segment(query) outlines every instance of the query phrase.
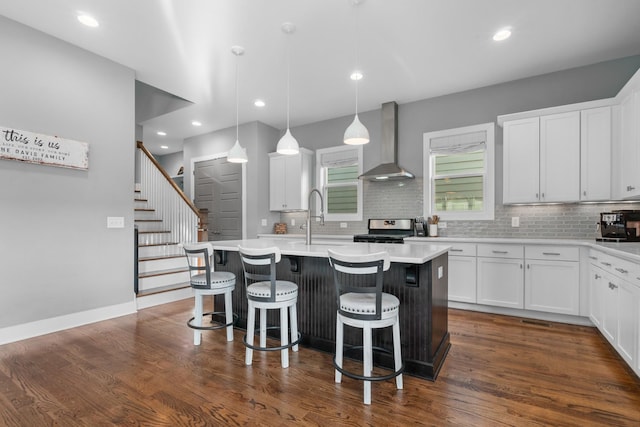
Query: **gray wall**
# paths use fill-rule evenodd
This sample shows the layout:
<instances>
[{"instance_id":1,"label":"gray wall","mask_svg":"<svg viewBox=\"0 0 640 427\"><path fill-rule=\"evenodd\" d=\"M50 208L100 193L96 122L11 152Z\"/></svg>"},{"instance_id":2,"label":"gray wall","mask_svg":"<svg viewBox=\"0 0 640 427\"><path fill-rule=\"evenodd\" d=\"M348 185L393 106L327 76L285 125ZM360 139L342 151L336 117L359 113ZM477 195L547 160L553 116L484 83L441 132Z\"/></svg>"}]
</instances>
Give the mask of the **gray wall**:
<instances>
[{"instance_id":1,"label":"gray wall","mask_svg":"<svg viewBox=\"0 0 640 427\"><path fill-rule=\"evenodd\" d=\"M0 159L0 321L0 328L133 301L133 198L135 134L134 113L134 72L126 68L0 16L0 56L3 60L0 82L0 119L2 126L89 142L89 170L83 171L31 164ZM122 216L125 220L125 229L106 229L106 216Z\"/></svg>"},{"instance_id":2,"label":"gray wall","mask_svg":"<svg viewBox=\"0 0 640 427\"><path fill-rule=\"evenodd\" d=\"M184 164L183 156L183 152L178 152L160 156L154 156L160 164L165 171L171 176L176 176L179 170Z\"/></svg>"},{"instance_id":3,"label":"gray wall","mask_svg":"<svg viewBox=\"0 0 640 427\"><path fill-rule=\"evenodd\" d=\"M339 228L337 224L329 223L323 228L313 225L319 234L352 234L366 231L366 219L379 216L408 217L422 215L423 133L495 121L498 115L613 97L640 67L640 56L634 56L468 91L399 105L399 134L398 163L419 177L414 181L375 183L364 183L364 221L348 223L348 229ZM575 218L576 227L568 227L572 237L591 236L598 212L613 209L612 205L565 205L559 208L544 206L531 210L506 206L502 207L502 129L496 126L496 198L497 208L495 221L447 221L449 228L442 235L460 236L517 235L532 237L545 234L541 230L556 230L566 225L570 218ZM353 117L349 116L293 128L292 131L302 146L313 150L342 144L342 134ZM364 170L368 169L378 164L380 157L380 109L359 114L370 133L371 142L364 147ZM505 223L512 216L521 216L521 229L506 228ZM297 213L281 214L281 220L290 224L292 217L297 223L305 216ZM290 227L290 232L302 232L296 228ZM559 210L570 214L555 215ZM535 220L537 225L528 228Z\"/></svg>"}]
</instances>

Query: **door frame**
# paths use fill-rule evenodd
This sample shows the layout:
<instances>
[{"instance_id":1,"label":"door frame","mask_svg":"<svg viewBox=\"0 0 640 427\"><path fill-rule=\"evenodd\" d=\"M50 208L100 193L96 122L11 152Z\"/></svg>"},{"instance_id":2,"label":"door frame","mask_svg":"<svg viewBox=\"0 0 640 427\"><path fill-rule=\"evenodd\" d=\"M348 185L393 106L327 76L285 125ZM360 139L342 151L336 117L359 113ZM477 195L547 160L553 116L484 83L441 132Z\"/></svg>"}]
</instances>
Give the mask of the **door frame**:
<instances>
[{"instance_id":1,"label":"door frame","mask_svg":"<svg viewBox=\"0 0 640 427\"><path fill-rule=\"evenodd\" d=\"M228 156L228 152L221 152L214 154L192 158L191 157L190 164L191 175L190 184L190 199L195 202L195 163L204 161L213 160L221 158L225 158ZM241 174L242 180L241 187L242 197L241 195L242 211L242 238L243 240L247 238L246 220L247 219L246 210L246 163L241 163Z\"/></svg>"}]
</instances>

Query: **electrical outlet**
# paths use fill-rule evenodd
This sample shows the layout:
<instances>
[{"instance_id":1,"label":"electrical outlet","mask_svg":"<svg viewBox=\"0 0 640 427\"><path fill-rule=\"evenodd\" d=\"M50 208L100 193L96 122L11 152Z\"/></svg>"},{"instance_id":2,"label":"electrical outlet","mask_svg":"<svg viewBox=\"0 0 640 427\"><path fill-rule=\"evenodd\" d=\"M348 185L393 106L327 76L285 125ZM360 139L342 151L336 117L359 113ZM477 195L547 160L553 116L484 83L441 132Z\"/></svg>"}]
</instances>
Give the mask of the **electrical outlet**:
<instances>
[{"instance_id":1,"label":"electrical outlet","mask_svg":"<svg viewBox=\"0 0 640 427\"><path fill-rule=\"evenodd\" d=\"M514 227L519 227L520 225L519 217L512 217L511 220L511 226Z\"/></svg>"},{"instance_id":2,"label":"electrical outlet","mask_svg":"<svg viewBox=\"0 0 640 427\"><path fill-rule=\"evenodd\" d=\"M261 219L261 226L267 226L267 219Z\"/></svg>"},{"instance_id":3,"label":"electrical outlet","mask_svg":"<svg viewBox=\"0 0 640 427\"><path fill-rule=\"evenodd\" d=\"M445 222L438 222L438 228L445 229L447 228L447 223Z\"/></svg>"},{"instance_id":4,"label":"electrical outlet","mask_svg":"<svg viewBox=\"0 0 640 427\"><path fill-rule=\"evenodd\" d=\"M347 228L348 226L346 222L341 222L340 224L340 228Z\"/></svg>"},{"instance_id":5,"label":"electrical outlet","mask_svg":"<svg viewBox=\"0 0 640 427\"><path fill-rule=\"evenodd\" d=\"M295 226L296 222L295 223L295 219L292 218L291 221L291 226Z\"/></svg>"},{"instance_id":6,"label":"electrical outlet","mask_svg":"<svg viewBox=\"0 0 640 427\"><path fill-rule=\"evenodd\" d=\"M124 228L124 217L107 217L107 228Z\"/></svg>"}]
</instances>

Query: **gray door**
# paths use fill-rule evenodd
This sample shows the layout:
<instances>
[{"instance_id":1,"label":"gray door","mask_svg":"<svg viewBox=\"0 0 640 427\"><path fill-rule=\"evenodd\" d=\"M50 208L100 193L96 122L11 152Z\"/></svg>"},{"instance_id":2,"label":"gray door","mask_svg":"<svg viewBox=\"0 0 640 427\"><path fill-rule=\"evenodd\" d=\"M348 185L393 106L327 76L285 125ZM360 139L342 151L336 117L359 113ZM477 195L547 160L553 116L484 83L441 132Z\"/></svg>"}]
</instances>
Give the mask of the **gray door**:
<instances>
[{"instance_id":1,"label":"gray door","mask_svg":"<svg viewBox=\"0 0 640 427\"><path fill-rule=\"evenodd\" d=\"M208 209L209 230L208 237L209 241L220 240L233 240L242 238L242 165L227 162L226 158L219 158L195 163L194 168L195 202L196 207Z\"/></svg>"}]
</instances>

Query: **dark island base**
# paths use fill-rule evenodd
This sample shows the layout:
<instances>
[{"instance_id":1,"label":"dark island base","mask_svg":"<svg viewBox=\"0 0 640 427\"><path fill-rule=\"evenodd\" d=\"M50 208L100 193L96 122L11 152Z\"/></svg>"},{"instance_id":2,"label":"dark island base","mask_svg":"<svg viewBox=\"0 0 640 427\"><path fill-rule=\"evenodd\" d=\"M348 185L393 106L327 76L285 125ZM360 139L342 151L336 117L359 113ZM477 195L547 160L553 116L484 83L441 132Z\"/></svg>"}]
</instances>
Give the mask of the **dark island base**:
<instances>
[{"instance_id":1,"label":"dark island base","mask_svg":"<svg viewBox=\"0 0 640 427\"><path fill-rule=\"evenodd\" d=\"M431 380L435 380L450 348L450 337L448 331L448 289L447 282L448 262L447 253L421 265L392 263L391 268L385 272L383 290L396 296L400 301L400 320L402 355L406 374ZM279 279L295 282L299 285L298 307L298 328L302 335L301 344L330 353L335 353L336 305L332 271L326 258L283 256L283 260L279 263L277 273ZM217 252L216 269L234 272L238 280L233 296L233 310L239 316L237 327L246 329L247 307L241 264L237 252ZM374 331L373 346L393 349L391 327ZM362 345L361 330L345 326L345 345ZM393 357L384 353L374 355L376 365L388 368L393 368ZM279 314L274 310L268 313L268 324L279 325ZM272 329L269 334L278 339L278 332Z\"/></svg>"}]
</instances>

